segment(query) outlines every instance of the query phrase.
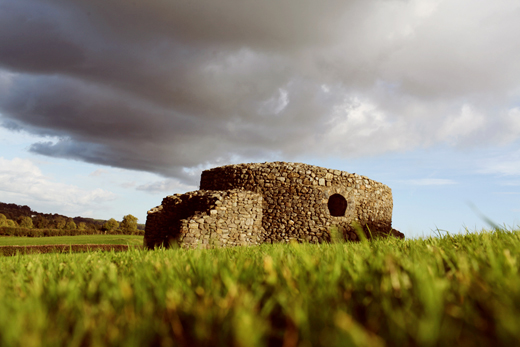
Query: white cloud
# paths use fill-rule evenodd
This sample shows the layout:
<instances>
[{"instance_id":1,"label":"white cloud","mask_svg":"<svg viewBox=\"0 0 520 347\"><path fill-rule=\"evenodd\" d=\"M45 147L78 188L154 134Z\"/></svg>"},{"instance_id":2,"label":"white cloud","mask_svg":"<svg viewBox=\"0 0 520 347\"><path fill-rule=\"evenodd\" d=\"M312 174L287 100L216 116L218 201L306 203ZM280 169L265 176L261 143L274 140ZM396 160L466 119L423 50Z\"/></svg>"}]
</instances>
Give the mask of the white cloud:
<instances>
[{"instance_id":1,"label":"white cloud","mask_svg":"<svg viewBox=\"0 0 520 347\"><path fill-rule=\"evenodd\" d=\"M114 193L101 189L86 190L74 185L66 184L53 181L51 177L45 176L42 172L31 160L16 158L10 160L0 157L0 190L3 202L22 201L27 204L36 205L44 204L50 208L54 207L59 208L68 213L77 213L89 209L98 210L103 208L103 204L116 198Z\"/></svg>"},{"instance_id":2,"label":"white cloud","mask_svg":"<svg viewBox=\"0 0 520 347\"><path fill-rule=\"evenodd\" d=\"M175 179L166 179L159 181L153 182L141 185L139 185L136 189L140 191L144 191L151 194L170 193L170 194L191 191L199 189L194 186L186 185L181 183Z\"/></svg>"},{"instance_id":3,"label":"white cloud","mask_svg":"<svg viewBox=\"0 0 520 347\"><path fill-rule=\"evenodd\" d=\"M511 181L501 182L500 184L504 186L520 186L520 181L513 181L515 180Z\"/></svg>"},{"instance_id":4,"label":"white cloud","mask_svg":"<svg viewBox=\"0 0 520 347\"><path fill-rule=\"evenodd\" d=\"M520 176L520 150L516 150L514 151L506 151L506 154L501 153L488 158L482 161L480 165L479 173L488 174L493 174L501 176Z\"/></svg>"},{"instance_id":5,"label":"white cloud","mask_svg":"<svg viewBox=\"0 0 520 347\"><path fill-rule=\"evenodd\" d=\"M502 134L502 141L508 143L506 142L511 142L520 137L520 107L516 107L509 110L506 114L504 118L504 122Z\"/></svg>"},{"instance_id":6,"label":"white cloud","mask_svg":"<svg viewBox=\"0 0 520 347\"><path fill-rule=\"evenodd\" d=\"M431 186L450 185L457 184L457 182L453 180L449 179L428 178L424 178L422 179L414 179L403 181L406 183L411 185L422 186Z\"/></svg>"},{"instance_id":7,"label":"white cloud","mask_svg":"<svg viewBox=\"0 0 520 347\"><path fill-rule=\"evenodd\" d=\"M262 102L261 103L259 108L258 113L262 115L277 115L285 109L289 103L289 98L287 89L279 88L277 93L270 98Z\"/></svg>"},{"instance_id":8,"label":"white cloud","mask_svg":"<svg viewBox=\"0 0 520 347\"><path fill-rule=\"evenodd\" d=\"M482 130L486 123L486 119L484 115L472 109L470 105L466 104L462 106L461 113L453 117L449 117L443 122L439 132L440 139L447 139L448 141L457 142L460 138L467 137L480 130Z\"/></svg>"},{"instance_id":9,"label":"white cloud","mask_svg":"<svg viewBox=\"0 0 520 347\"><path fill-rule=\"evenodd\" d=\"M350 99L343 104L336 107L335 112L336 115L330 123L336 123L331 126L330 136L343 136L347 135L359 137L367 137L380 129L389 125L386 118L385 114L378 109L376 105L366 102L362 102L356 97Z\"/></svg>"},{"instance_id":10,"label":"white cloud","mask_svg":"<svg viewBox=\"0 0 520 347\"><path fill-rule=\"evenodd\" d=\"M442 0L415 0L414 2L413 0L414 11L417 16L422 17L428 17L434 14L437 10Z\"/></svg>"},{"instance_id":11,"label":"white cloud","mask_svg":"<svg viewBox=\"0 0 520 347\"><path fill-rule=\"evenodd\" d=\"M316 139L314 146L308 146L307 150L325 153L347 157L352 155L367 154L372 154L402 149L406 148L415 141L413 136L406 136L406 124L401 124L391 121L385 111L378 107L378 105L368 99L362 99L355 96L346 98L341 103L334 107L332 115L326 124L327 130L323 135ZM403 134L403 136L395 136L398 134Z\"/></svg>"},{"instance_id":12,"label":"white cloud","mask_svg":"<svg viewBox=\"0 0 520 347\"><path fill-rule=\"evenodd\" d=\"M123 188L132 188L136 186L136 182L135 181L131 181L129 182L124 182L119 185L120 186Z\"/></svg>"},{"instance_id":13,"label":"white cloud","mask_svg":"<svg viewBox=\"0 0 520 347\"><path fill-rule=\"evenodd\" d=\"M520 161L516 161L513 159L506 159L500 160L490 160L486 166L487 167L480 170L481 173L496 174L507 176L516 176L520 175Z\"/></svg>"},{"instance_id":14,"label":"white cloud","mask_svg":"<svg viewBox=\"0 0 520 347\"><path fill-rule=\"evenodd\" d=\"M98 169L94 171L89 174L90 177L98 177L102 175L107 173L109 171L105 169Z\"/></svg>"}]
</instances>

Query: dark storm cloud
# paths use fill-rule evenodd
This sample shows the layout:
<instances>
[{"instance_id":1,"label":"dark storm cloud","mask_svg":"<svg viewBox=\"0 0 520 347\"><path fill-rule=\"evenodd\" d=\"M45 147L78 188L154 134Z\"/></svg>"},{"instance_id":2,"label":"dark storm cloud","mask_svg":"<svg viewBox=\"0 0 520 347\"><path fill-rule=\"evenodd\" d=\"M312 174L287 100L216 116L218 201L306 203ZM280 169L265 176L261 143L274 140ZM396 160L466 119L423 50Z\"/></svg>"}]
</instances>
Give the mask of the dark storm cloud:
<instances>
[{"instance_id":1,"label":"dark storm cloud","mask_svg":"<svg viewBox=\"0 0 520 347\"><path fill-rule=\"evenodd\" d=\"M85 58L81 48L67 37L63 30L52 17L59 15L59 11L51 11L37 3L19 2L4 2L0 3L0 23L1 28L0 35L0 60L4 66L17 70L40 73L50 72L69 67L80 65Z\"/></svg>"},{"instance_id":2,"label":"dark storm cloud","mask_svg":"<svg viewBox=\"0 0 520 347\"><path fill-rule=\"evenodd\" d=\"M323 153L340 156L375 154L444 142L460 147L484 142L515 141L520 135L518 120L520 66L519 59L520 10L515 1L473 2L468 0L362 1L307 1L285 0L279 2L218 0L176 1L151 0L146 2L86 0L0 0L0 106L4 127L55 137L51 142L35 143L30 150L41 154L158 173L192 183L192 175L186 173L211 164L242 160L290 159Z\"/></svg>"}]
</instances>

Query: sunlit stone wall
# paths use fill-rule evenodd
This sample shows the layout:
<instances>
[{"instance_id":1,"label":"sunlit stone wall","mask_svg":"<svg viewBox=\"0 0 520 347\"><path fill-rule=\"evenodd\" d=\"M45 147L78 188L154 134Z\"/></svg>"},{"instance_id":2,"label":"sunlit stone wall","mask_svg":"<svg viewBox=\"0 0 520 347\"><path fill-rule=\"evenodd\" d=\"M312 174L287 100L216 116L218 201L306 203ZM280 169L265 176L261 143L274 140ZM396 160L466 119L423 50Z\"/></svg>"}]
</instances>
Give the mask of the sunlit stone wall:
<instances>
[{"instance_id":1,"label":"sunlit stone wall","mask_svg":"<svg viewBox=\"0 0 520 347\"><path fill-rule=\"evenodd\" d=\"M184 248L200 248L225 247L243 245L256 245L261 243L263 239L262 216L262 196L256 193L239 189L233 189L225 191L207 191L201 190L183 194L170 195L164 198L161 205L148 211L145 236L145 247L150 248L163 245L167 247L175 243Z\"/></svg>"},{"instance_id":2,"label":"sunlit stone wall","mask_svg":"<svg viewBox=\"0 0 520 347\"><path fill-rule=\"evenodd\" d=\"M356 230L362 229L368 237L380 235L404 236L393 228L391 224L393 203L391 189L385 185L356 174L298 163L275 162L231 165L216 168L202 172L200 191L164 198L162 205L149 211L146 228L145 243L149 247L174 241L185 247L229 246L292 241L317 243L331 241L336 237L354 241L359 239ZM216 205L218 200L223 205Z\"/></svg>"}]
</instances>

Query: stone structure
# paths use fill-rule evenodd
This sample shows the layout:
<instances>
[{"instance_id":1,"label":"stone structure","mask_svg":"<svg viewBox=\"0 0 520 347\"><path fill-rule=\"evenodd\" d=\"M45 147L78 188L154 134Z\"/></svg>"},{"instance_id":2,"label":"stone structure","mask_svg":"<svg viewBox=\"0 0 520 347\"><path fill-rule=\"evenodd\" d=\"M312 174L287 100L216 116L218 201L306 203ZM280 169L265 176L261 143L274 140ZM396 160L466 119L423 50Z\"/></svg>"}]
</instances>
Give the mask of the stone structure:
<instances>
[{"instance_id":1,"label":"stone structure","mask_svg":"<svg viewBox=\"0 0 520 347\"><path fill-rule=\"evenodd\" d=\"M358 240L356 228L362 227L367 236L384 235L405 236L392 228L391 223L393 203L391 189L385 185L356 174L298 163L273 162L275 163L229 165L204 171L201 178L200 190L188 193L171 195L164 198L161 205L150 210L146 221L145 246L149 248L162 245L168 246L174 241L184 248L206 248L293 241L315 243L332 241L335 232L346 240Z\"/></svg>"}]
</instances>

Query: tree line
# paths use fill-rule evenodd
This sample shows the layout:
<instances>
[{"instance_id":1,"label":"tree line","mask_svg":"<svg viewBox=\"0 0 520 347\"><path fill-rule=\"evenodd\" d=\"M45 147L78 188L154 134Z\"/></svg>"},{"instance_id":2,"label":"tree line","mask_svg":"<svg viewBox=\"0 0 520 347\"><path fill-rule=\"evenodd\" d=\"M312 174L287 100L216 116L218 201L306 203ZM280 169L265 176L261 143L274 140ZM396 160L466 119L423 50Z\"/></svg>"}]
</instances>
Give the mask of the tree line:
<instances>
[{"instance_id":1,"label":"tree line","mask_svg":"<svg viewBox=\"0 0 520 347\"><path fill-rule=\"evenodd\" d=\"M27 230L21 234L32 234L39 235L43 233L39 232L32 232L29 230L58 230L62 232L46 232L50 235L61 234L73 235L80 234L93 234L106 233L115 234L119 233L126 234L144 234L144 224L137 224L138 218L130 214L123 217L120 222L113 218L106 220L79 217L72 218L57 214L46 214L33 211L30 207L9 203L4 203L0 202L0 228L2 228L4 235L14 235L21 232L21 229ZM17 228L6 232L6 228Z\"/></svg>"},{"instance_id":2,"label":"tree line","mask_svg":"<svg viewBox=\"0 0 520 347\"><path fill-rule=\"evenodd\" d=\"M47 229L70 230L91 231L95 233L103 232L108 233L113 233L134 234L143 231L138 229L137 218L130 214L124 216L121 222L119 222L113 218L110 219L101 224L80 222L76 224L73 218L65 218L60 216L50 219L40 215L34 217L26 216L20 216L14 220L8 218L2 213L0 213L0 227L31 229Z\"/></svg>"}]
</instances>

